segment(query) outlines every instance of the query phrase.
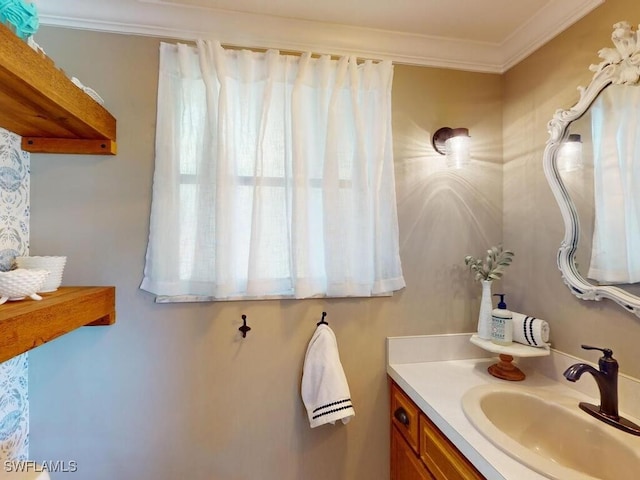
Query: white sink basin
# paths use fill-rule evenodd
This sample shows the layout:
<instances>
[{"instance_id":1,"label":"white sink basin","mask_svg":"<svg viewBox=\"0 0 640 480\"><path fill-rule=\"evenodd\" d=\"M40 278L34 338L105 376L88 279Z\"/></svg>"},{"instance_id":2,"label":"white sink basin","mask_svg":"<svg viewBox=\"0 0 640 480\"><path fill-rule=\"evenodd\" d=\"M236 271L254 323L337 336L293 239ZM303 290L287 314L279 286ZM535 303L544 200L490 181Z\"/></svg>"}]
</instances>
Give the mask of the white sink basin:
<instances>
[{"instance_id":1,"label":"white sink basin","mask_svg":"<svg viewBox=\"0 0 640 480\"><path fill-rule=\"evenodd\" d=\"M490 441L503 451L534 470L550 478L558 480L638 480L640 468L640 437L620 431L590 416L578 408L579 400L542 389L530 389L522 386L500 385L491 384L472 388L462 397L462 408L469 421Z\"/></svg>"}]
</instances>

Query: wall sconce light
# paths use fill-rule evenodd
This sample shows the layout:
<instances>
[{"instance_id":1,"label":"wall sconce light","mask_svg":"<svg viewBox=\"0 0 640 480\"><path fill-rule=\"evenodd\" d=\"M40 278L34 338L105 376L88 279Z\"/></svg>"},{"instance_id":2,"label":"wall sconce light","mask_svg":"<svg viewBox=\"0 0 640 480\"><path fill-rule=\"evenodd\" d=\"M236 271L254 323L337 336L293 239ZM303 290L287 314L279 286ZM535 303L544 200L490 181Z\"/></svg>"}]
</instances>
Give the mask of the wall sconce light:
<instances>
[{"instance_id":1,"label":"wall sconce light","mask_svg":"<svg viewBox=\"0 0 640 480\"><path fill-rule=\"evenodd\" d=\"M432 146L437 152L447 157L447 166L459 169L470 163L470 138L468 128L456 128L444 127L437 130L432 137Z\"/></svg>"},{"instance_id":2,"label":"wall sconce light","mask_svg":"<svg viewBox=\"0 0 640 480\"><path fill-rule=\"evenodd\" d=\"M564 172L571 172L582 168L582 143L580 134L570 134L566 140L564 141L559 150L557 164L559 171Z\"/></svg>"}]
</instances>

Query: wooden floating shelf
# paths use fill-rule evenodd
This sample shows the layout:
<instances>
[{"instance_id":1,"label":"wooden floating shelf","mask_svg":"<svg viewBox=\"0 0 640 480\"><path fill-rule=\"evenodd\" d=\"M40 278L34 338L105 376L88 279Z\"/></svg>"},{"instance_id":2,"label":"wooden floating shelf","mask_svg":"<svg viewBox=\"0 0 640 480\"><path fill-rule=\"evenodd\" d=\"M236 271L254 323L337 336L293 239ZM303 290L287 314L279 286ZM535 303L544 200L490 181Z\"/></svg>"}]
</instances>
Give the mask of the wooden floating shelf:
<instances>
[{"instance_id":1,"label":"wooden floating shelf","mask_svg":"<svg viewBox=\"0 0 640 480\"><path fill-rule=\"evenodd\" d=\"M109 112L72 82L48 57L33 49L9 30L6 26L0 24L0 126L23 137L22 150L38 153L95 154L114 155L116 151L116 120Z\"/></svg>"},{"instance_id":2,"label":"wooden floating shelf","mask_svg":"<svg viewBox=\"0 0 640 480\"><path fill-rule=\"evenodd\" d=\"M115 321L115 286L105 287L61 287L55 292L41 294L43 300L37 301L28 298L18 301L6 302L0 306L0 362L3 362L83 326L112 325Z\"/></svg>"}]
</instances>

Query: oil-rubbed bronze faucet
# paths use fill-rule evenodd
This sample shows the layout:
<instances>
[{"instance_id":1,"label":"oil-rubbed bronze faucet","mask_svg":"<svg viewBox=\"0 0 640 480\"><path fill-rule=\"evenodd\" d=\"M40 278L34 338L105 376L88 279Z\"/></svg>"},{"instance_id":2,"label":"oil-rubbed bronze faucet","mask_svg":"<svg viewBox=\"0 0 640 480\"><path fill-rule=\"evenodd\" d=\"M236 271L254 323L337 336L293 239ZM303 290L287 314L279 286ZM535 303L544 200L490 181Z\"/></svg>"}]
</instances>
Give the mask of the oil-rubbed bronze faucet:
<instances>
[{"instance_id":1,"label":"oil-rubbed bronze faucet","mask_svg":"<svg viewBox=\"0 0 640 480\"><path fill-rule=\"evenodd\" d=\"M598 350L603 352L603 356L598 360L599 370L585 363L578 363L571 366L564 372L565 378L572 382L577 381L583 373L588 372L593 376L598 386L600 394L600 406L595 405L583 402L578 403L580 408L596 418L624 431L636 435L640 435L640 426L637 425L624 418L619 416L618 409L618 392L617 388L618 380L618 362L612 357L613 353L611 349L594 347L585 345L580 346L586 350Z\"/></svg>"}]
</instances>

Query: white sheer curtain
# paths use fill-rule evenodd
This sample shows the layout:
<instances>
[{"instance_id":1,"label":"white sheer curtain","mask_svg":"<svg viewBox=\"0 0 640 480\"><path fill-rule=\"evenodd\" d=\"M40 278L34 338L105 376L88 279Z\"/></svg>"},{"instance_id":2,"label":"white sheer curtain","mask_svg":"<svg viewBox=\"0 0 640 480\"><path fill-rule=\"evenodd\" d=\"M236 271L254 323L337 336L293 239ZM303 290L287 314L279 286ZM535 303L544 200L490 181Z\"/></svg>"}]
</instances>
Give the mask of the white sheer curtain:
<instances>
[{"instance_id":1,"label":"white sheer curtain","mask_svg":"<svg viewBox=\"0 0 640 480\"><path fill-rule=\"evenodd\" d=\"M357 64L356 59L284 55L272 50L265 53L223 49L218 42L201 41L194 47L161 43L156 140L156 158L149 240L142 289L160 295L192 295L218 299L333 296L366 296L389 293L404 286L399 254L391 130L391 93L393 66L388 62Z\"/></svg>"},{"instance_id":2,"label":"white sheer curtain","mask_svg":"<svg viewBox=\"0 0 640 480\"><path fill-rule=\"evenodd\" d=\"M611 85L600 94L591 108L594 156L595 223L593 236L591 261L588 276L603 283L633 283L640 282L640 109L640 87L624 85Z\"/></svg>"}]
</instances>

